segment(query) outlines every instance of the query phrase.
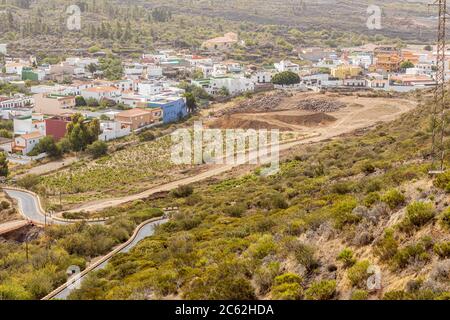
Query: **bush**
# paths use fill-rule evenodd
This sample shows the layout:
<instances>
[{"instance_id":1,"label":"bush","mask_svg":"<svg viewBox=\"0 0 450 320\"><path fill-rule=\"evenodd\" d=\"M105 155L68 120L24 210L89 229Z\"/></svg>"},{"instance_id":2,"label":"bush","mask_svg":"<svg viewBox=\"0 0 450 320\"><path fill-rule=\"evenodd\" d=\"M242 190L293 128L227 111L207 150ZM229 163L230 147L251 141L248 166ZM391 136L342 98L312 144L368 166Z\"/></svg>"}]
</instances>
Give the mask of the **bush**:
<instances>
[{"instance_id":1,"label":"bush","mask_svg":"<svg viewBox=\"0 0 450 320\"><path fill-rule=\"evenodd\" d=\"M381 200L381 196L376 192L371 192L365 197L364 201L364 205L367 207L371 207L375 204Z\"/></svg>"},{"instance_id":2,"label":"bush","mask_svg":"<svg viewBox=\"0 0 450 320\"><path fill-rule=\"evenodd\" d=\"M347 276L352 286L362 288L367 280L369 276L369 274L367 271L370 265L370 262L366 260L358 262L356 264L347 271Z\"/></svg>"},{"instance_id":3,"label":"bush","mask_svg":"<svg viewBox=\"0 0 450 320\"><path fill-rule=\"evenodd\" d=\"M343 227L344 225L349 224L353 224L359 222L362 218L359 216L354 214L353 211L357 206L357 201L353 197L349 199L341 200L333 205L331 209L332 216L335 222L335 227L339 229Z\"/></svg>"},{"instance_id":4,"label":"bush","mask_svg":"<svg viewBox=\"0 0 450 320\"><path fill-rule=\"evenodd\" d=\"M183 185L181 186L180 186L176 189L172 191L172 195L176 197L177 198L185 198L193 194L193 187L189 185Z\"/></svg>"},{"instance_id":5,"label":"bush","mask_svg":"<svg viewBox=\"0 0 450 320\"><path fill-rule=\"evenodd\" d=\"M367 291L365 290L361 290L357 289L359 290L354 290L351 295L351 300L367 300L369 295Z\"/></svg>"},{"instance_id":6,"label":"bush","mask_svg":"<svg viewBox=\"0 0 450 320\"><path fill-rule=\"evenodd\" d=\"M345 268L348 268L352 266L356 263L356 259L353 256L353 251L347 248L342 251L341 251L337 257L337 260L342 262Z\"/></svg>"},{"instance_id":7,"label":"bush","mask_svg":"<svg viewBox=\"0 0 450 320\"><path fill-rule=\"evenodd\" d=\"M416 244L410 245L406 247L399 250L398 251L393 258L393 262L396 267L402 269L406 267L412 263L422 262L426 262L430 260L430 256L426 250L430 249L431 240L427 238L423 238Z\"/></svg>"},{"instance_id":8,"label":"bush","mask_svg":"<svg viewBox=\"0 0 450 320\"><path fill-rule=\"evenodd\" d=\"M376 170L375 166L371 163L369 161L365 161L362 165L361 170L363 173L367 174L367 175L375 172Z\"/></svg>"},{"instance_id":9,"label":"bush","mask_svg":"<svg viewBox=\"0 0 450 320\"><path fill-rule=\"evenodd\" d=\"M4 201L1 201L0 205L0 209L3 210L9 209L10 205L11 204L7 201L3 200Z\"/></svg>"},{"instance_id":10,"label":"bush","mask_svg":"<svg viewBox=\"0 0 450 320\"><path fill-rule=\"evenodd\" d=\"M224 211L225 214L231 217L235 217L237 218L242 217L243 213L245 213L247 209L247 207L245 204L239 203L241 204L236 204L225 208Z\"/></svg>"},{"instance_id":11,"label":"bush","mask_svg":"<svg viewBox=\"0 0 450 320\"><path fill-rule=\"evenodd\" d=\"M300 300L303 296L303 292L302 283L303 281L301 277L295 274L289 273L279 276L274 279L274 286L271 291L272 297L275 300Z\"/></svg>"},{"instance_id":12,"label":"bush","mask_svg":"<svg viewBox=\"0 0 450 320\"><path fill-rule=\"evenodd\" d=\"M415 202L408 205L405 219L402 223L403 228L407 229L409 225L410 226L420 227L424 225L434 218L435 214L435 210L432 203L419 202Z\"/></svg>"},{"instance_id":13,"label":"bush","mask_svg":"<svg viewBox=\"0 0 450 320\"><path fill-rule=\"evenodd\" d=\"M272 83L273 83L277 85L291 85L300 83L300 79L299 75L293 72L289 71L286 71L275 74L272 79Z\"/></svg>"},{"instance_id":14,"label":"bush","mask_svg":"<svg viewBox=\"0 0 450 320\"><path fill-rule=\"evenodd\" d=\"M107 154L108 149L108 145L105 142L101 141L95 141L95 142L88 146L87 148L87 152L95 159L99 158Z\"/></svg>"},{"instance_id":15,"label":"bush","mask_svg":"<svg viewBox=\"0 0 450 320\"><path fill-rule=\"evenodd\" d=\"M434 248L434 252L441 258L445 259L446 258L450 258L450 242L445 242L441 243L435 244Z\"/></svg>"},{"instance_id":16,"label":"bush","mask_svg":"<svg viewBox=\"0 0 450 320\"><path fill-rule=\"evenodd\" d=\"M387 229L382 239L378 241L375 248L375 252L380 258L381 259L385 261L391 259L397 253L398 249L398 244L396 240L394 235L394 231L391 229Z\"/></svg>"},{"instance_id":17,"label":"bush","mask_svg":"<svg viewBox=\"0 0 450 320\"><path fill-rule=\"evenodd\" d=\"M439 188L446 190L448 192L450 192L450 171L446 171L445 173L439 174L434 182L434 185Z\"/></svg>"},{"instance_id":18,"label":"bush","mask_svg":"<svg viewBox=\"0 0 450 320\"><path fill-rule=\"evenodd\" d=\"M388 292L383 296L383 300L390 300L394 301L401 300L411 300L411 295L406 292L402 290L400 291L392 291Z\"/></svg>"},{"instance_id":19,"label":"bush","mask_svg":"<svg viewBox=\"0 0 450 320\"><path fill-rule=\"evenodd\" d=\"M145 131L140 134L139 135L139 139L141 142L145 142L152 141L156 138L153 132L148 130L149 131Z\"/></svg>"},{"instance_id":20,"label":"bush","mask_svg":"<svg viewBox=\"0 0 450 320\"><path fill-rule=\"evenodd\" d=\"M381 201L385 202L391 209L395 209L399 206L405 203L405 196L400 192L396 189L391 189L382 196Z\"/></svg>"},{"instance_id":21,"label":"bush","mask_svg":"<svg viewBox=\"0 0 450 320\"><path fill-rule=\"evenodd\" d=\"M441 219L440 218L441 223L445 228L450 229L450 207L446 208L442 214Z\"/></svg>"},{"instance_id":22,"label":"bush","mask_svg":"<svg viewBox=\"0 0 450 320\"><path fill-rule=\"evenodd\" d=\"M25 176L17 181L17 184L21 187L29 190L40 183L41 178L38 176L33 174L29 174Z\"/></svg>"},{"instance_id":23,"label":"bush","mask_svg":"<svg viewBox=\"0 0 450 320\"><path fill-rule=\"evenodd\" d=\"M295 257L298 262L299 263L305 267L308 272L312 271L318 267L318 262L314 256L315 251L312 247L301 242L297 240L293 241L289 244L289 246L288 251L293 252Z\"/></svg>"},{"instance_id":24,"label":"bush","mask_svg":"<svg viewBox=\"0 0 450 320\"><path fill-rule=\"evenodd\" d=\"M329 300L333 298L336 292L336 281L332 280L321 280L323 281L313 283L306 291L305 294L306 299L311 300Z\"/></svg>"}]
</instances>

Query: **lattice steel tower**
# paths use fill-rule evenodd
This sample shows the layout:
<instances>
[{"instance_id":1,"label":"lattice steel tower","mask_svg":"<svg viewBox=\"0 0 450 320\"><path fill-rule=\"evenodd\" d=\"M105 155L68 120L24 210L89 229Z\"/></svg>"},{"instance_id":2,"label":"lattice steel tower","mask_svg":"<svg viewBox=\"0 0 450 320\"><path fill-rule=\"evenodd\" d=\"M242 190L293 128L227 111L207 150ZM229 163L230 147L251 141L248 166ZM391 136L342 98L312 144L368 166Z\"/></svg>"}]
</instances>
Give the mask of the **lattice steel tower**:
<instances>
[{"instance_id":1,"label":"lattice steel tower","mask_svg":"<svg viewBox=\"0 0 450 320\"><path fill-rule=\"evenodd\" d=\"M435 103L433 108L432 123L432 147L431 154L433 163L431 173L440 173L444 171L445 147L444 141L446 121L447 104L446 99L447 98L446 91L445 77L446 49L446 33L447 7L446 0L437 0L431 5L438 7L439 16L438 21L438 33L437 50L436 65L437 69L436 74L436 80L437 84L435 90Z\"/></svg>"}]
</instances>

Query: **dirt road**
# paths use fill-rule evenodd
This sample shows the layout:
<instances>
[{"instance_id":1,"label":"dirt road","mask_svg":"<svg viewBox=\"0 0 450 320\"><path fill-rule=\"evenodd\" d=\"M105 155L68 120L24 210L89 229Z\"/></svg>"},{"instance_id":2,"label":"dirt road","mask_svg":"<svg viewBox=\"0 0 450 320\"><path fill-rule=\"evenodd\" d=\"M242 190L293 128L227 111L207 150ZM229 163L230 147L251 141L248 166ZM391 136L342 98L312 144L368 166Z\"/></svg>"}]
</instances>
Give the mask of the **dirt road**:
<instances>
[{"instance_id":1,"label":"dirt road","mask_svg":"<svg viewBox=\"0 0 450 320\"><path fill-rule=\"evenodd\" d=\"M291 148L299 145L320 142L359 129L369 127L379 122L387 122L395 119L416 107L417 103L413 101L401 99L384 99L362 98L350 97L352 105L332 114L339 120L331 125L312 129L309 133L314 135L313 137L280 145L280 152L285 151ZM77 212L81 211L94 212L133 201L149 197L153 194L160 192L173 190L179 186L193 183L201 181L211 177L221 175L239 165L218 165L198 175L175 181L156 187L150 189L140 193L123 197L100 200L84 204L80 207L73 209L67 212Z\"/></svg>"}]
</instances>

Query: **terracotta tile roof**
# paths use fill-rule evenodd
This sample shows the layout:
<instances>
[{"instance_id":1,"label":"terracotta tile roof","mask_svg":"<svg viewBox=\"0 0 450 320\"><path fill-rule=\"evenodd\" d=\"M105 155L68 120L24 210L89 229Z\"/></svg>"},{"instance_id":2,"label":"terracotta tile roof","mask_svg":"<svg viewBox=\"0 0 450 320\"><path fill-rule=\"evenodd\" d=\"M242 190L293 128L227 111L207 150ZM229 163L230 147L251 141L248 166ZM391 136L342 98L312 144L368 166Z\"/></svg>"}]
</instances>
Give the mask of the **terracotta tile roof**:
<instances>
[{"instance_id":1,"label":"terracotta tile roof","mask_svg":"<svg viewBox=\"0 0 450 320\"><path fill-rule=\"evenodd\" d=\"M119 114L116 115L119 117L132 117L142 115L146 115L151 114L151 111L146 110L139 108L133 108L135 109L130 109L119 113Z\"/></svg>"},{"instance_id":2,"label":"terracotta tile roof","mask_svg":"<svg viewBox=\"0 0 450 320\"><path fill-rule=\"evenodd\" d=\"M33 132L28 134L21 135L20 137L24 138L26 140L38 138L45 136L39 132L35 131L37 132Z\"/></svg>"},{"instance_id":3,"label":"terracotta tile roof","mask_svg":"<svg viewBox=\"0 0 450 320\"><path fill-rule=\"evenodd\" d=\"M114 92L118 90L116 87L108 86L103 87L99 86L95 87L85 89L85 91L92 92Z\"/></svg>"}]
</instances>

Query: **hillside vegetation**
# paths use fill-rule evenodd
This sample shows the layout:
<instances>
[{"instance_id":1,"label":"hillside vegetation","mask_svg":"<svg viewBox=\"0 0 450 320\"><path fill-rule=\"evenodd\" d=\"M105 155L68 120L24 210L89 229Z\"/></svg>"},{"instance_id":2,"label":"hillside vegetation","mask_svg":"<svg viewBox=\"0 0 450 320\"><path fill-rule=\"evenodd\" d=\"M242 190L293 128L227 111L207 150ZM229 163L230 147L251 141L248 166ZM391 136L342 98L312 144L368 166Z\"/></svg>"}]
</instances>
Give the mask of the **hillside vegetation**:
<instances>
[{"instance_id":1,"label":"hillside vegetation","mask_svg":"<svg viewBox=\"0 0 450 320\"><path fill-rule=\"evenodd\" d=\"M259 169L249 175L195 185L172 193L164 199L140 201L134 205L164 207L177 205L180 209L167 224L161 226L153 237L145 239L129 253L115 256L106 268L89 276L80 289L72 294L72 299L141 299L164 298L209 299L306 299L315 300L340 299L450 299L450 174L443 174L432 180L428 175L431 134L428 104L422 101L421 106L394 122L377 126L370 131L360 132L321 144L301 147L289 153L277 175L269 177L258 176ZM366 284L370 270L381 270L381 288L371 292ZM122 215L131 209L132 205L124 209Z\"/></svg>"}]
</instances>

